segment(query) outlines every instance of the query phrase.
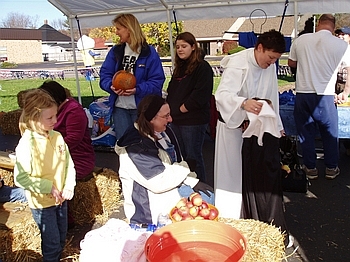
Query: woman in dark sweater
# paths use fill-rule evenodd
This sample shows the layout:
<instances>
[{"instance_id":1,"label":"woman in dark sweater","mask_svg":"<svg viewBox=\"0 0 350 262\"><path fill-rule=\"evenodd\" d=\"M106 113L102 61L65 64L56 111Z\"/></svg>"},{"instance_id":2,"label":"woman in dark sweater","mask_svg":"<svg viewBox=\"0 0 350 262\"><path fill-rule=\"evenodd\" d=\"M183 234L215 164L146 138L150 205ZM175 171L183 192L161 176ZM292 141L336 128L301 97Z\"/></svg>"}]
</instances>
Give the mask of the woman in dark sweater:
<instances>
[{"instance_id":1,"label":"woman in dark sweater","mask_svg":"<svg viewBox=\"0 0 350 262\"><path fill-rule=\"evenodd\" d=\"M203 59L203 55L194 36L190 32L185 32L178 35L176 39L176 44L175 69L167 90L167 101L171 109L173 121L171 125L180 141L180 146L185 160L196 161L196 166L195 171L201 182L206 182L204 162L202 152L203 145L206 131L210 117L210 103L213 87L213 72L211 66Z\"/></svg>"}]
</instances>

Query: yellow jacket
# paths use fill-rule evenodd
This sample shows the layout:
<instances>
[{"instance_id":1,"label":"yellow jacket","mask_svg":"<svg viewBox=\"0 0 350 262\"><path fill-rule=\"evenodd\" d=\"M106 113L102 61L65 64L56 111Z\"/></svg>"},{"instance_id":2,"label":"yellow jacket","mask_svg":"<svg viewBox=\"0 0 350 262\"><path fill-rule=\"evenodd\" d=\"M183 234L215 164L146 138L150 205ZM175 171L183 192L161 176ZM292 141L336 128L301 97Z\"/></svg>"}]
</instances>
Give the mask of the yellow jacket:
<instances>
[{"instance_id":1,"label":"yellow jacket","mask_svg":"<svg viewBox=\"0 0 350 262\"><path fill-rule=\"evenodd\" d=\"M61 192L65 189L73 191L76 183L75 178L76 175L74 165L70 155L68 147L60 133L55 131L50 131L48 138L29 130L25 130L16 148L16 161L14 169L14 179L16 185L25 189L30 208L44 208L56 205L55 200L51 193L52 185L55 185Z\"/></svg>"}]
</instances>

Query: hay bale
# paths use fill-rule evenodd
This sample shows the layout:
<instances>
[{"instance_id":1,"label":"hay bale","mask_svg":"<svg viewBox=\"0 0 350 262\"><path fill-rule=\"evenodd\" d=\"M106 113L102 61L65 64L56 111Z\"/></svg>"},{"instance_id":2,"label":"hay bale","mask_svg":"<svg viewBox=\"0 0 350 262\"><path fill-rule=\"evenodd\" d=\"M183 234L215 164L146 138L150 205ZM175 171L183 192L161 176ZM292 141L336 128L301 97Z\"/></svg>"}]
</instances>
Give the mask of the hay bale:
<instances>
[{"instance_id":1,"label":"hay bale","mask_svg":"<svg viewBox=\"0 0 350 262\"><path fill-rule=\"evenodd\" d=\"M246 238L247 242L247 246L246 253L240 262L280 262L285 257L284 234L276 227L263 222L251 219L241 219L237 220L231 219L219 218L219 221L230 225L235 228Z\"/></svg>"},{"instance_id":2,"label":"hay bale","mask_svg":"<svg viewBox=\"0 0 350 262\"><path fill-rule=\"evenodd\" d=\"M4 168L0 168L0 177L3 178L4 182L4 184L9 186L13 187L15 186L14 181L13 170L8 169Z\"/></svg>"},{"instance_id":3,"label":"hay bale","mask_svg":"<svg viewBox=\"0 0 350 262\"><path fill-rule=\"evenodd\" d=\"M1 249L0 257L4 262L8 261L15 262L23 262L40 261L42 260L41 247L41 239L40 232L31 214L30 208L22 204L12 203L5 203L0 210L2 217L7 217L6 222L0 221L0 251ZM71 246L71 239L66 242L66 245L61 256L63 257L61 261L78 261L80 250ZM20 206L25 208L16 212L13 211Z\"/></svg>"},{"instance_id":4,"label":"hay bale","mask_svg":"<svg viewBox=\"0 0 350 262\"><path fill-rule=\"evenodd\" d=\"M0 122L2 117L2 116L7 113L3 112L5 111L1 111L0 114Z\"/></svg>"},{"instance_id":5,"label":"hay bale","mask_svg":"<svg viewBox=\"0 0 350 262\"><path fill-rule=\"evenodd\" d=\"M82 225L86 223L90 223L94 221L96 216L103 213L102 205L99 193L96 184L96 178L94 177L87 182L83 182L77 181L75 189L75 194L72 200L70 201L69 206L70 211L74 219L74 222L80 225Z\"/></svg>"},{"instance_id":6,"label":"hay bale","mask_svg":"<svg viewBox=\"0 0 350 262\"><path fill-rule=\"evenodd\" d=\"M23 108L24 106L25 101L25 97L27 94L29 92L35 89L29 89L27 90L23 90L17 93L17 102L20 108Z\"/></svg>"},{"instance_id":7,"label":"hay bale","mask_svg":"<svg viewBox=\"0 0 350 262\"><path fill-rule=\"evenodd\" d=\"M100 224L104 224L109 218L110 214L118 209L121 205L120 198L121 200L121 190L120 185L121 185L118 174L112 170L105 168L100 173L94 172L94 177L86 182L77 181L77 184L75 190L75 194L70 204L71 210L75 223L81 225L93 222L97 220Z\"/></svg>"},{"instance_id":8,"label":"hay bale","mask_svg":"<svg viewBox=\"0 0 350 262\"><path fill-rule=\"evenodd\" d=\"M105 224L108 220L110 215L114 212L118 210L121 205L122 207L121 193L122 195L121 188L121 183L119 177L117 173L110 169L104 168L102 172L96 176L96 185L98 189L100 196L102 204L103 210L103 214L96 216L96 221L101 224Z\"/></svg>"},{"instance_id":9,"label":"hay bale","mask_svg":"<svg viewBox=\"0 0 350 262\"><path fill-rule=\"evenodd\" d=\"M19 119L22 112L22 109L17 109L17 110L6 112L8 113L3 114L1 118L0 119L0 128L4 136L5 135L20 135L19 124Z\"/></svg>"}]
</instances>

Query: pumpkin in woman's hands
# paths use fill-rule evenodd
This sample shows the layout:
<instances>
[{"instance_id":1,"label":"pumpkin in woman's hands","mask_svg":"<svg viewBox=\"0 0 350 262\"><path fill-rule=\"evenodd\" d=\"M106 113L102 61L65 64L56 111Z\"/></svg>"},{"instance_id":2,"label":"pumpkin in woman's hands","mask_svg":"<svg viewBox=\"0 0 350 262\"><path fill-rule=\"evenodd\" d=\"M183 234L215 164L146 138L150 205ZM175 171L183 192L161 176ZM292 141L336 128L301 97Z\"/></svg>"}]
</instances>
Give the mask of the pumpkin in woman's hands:
<instances>
[{"instance_id":1,"label":"pumpkin in woman's hands","mask_svg":"<svg viewBox=\"0 0 350 262\"><path fill-rule=\"evenodd\" d=\"M115 73L112 80L112 85L113 85L115 89L121 89L125 90L134 88L136 84L136 79L134 75L128 71L124 70L120 70Z\"/></svg>"}]
</instances>

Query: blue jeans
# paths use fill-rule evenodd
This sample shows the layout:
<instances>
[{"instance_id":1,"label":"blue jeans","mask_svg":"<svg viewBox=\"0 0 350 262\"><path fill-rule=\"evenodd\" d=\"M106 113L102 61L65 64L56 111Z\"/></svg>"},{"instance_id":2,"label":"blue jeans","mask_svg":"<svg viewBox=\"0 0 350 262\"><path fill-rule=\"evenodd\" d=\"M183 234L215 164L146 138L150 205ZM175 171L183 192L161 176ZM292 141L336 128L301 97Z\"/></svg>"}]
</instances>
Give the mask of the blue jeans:
<instances>
[{"instance_id":1,"label":"blue jeans","mask_svg":"<svg viewBox=\"0 0 350 262\"><path fill-rule=\"evenodd\" d=\"M116 107L114 107L112 115L114 126L114 130L116 134L116 138L118 141L121 136L122 136L129 126L134 125L132 124L136 121L137 115L137 109L127 109Z\"/></svg>"},{"instance_id":2,"label":"blue jeans","mask_svg":"<svg viewBox=\"0 0 350 262\"><path fill-rule=\"evenodd\" d=\"M15 201L23 202L27 202L24 189L15 187L12 187L5 185L0 188L0 203L9 202L17 202Z\"/></svg>"},{"instance_id":3,"label":"blue jeans","mask_svg":"<svg viewBox=\"0 0 350 262\"><path fill-rule=\"evenodd\" d=\"M338 116L337 109L334 103L334 99L333 95L321 95L306 93L297 93L295 98L294 117L302 149L303 159L303 163L307 168L311 169L316 167L315 139L317 134L317 125L322 139L324 152L324 162L327 168L334 168L338 166L339 156L338 133Z\"/></svg>"},{"instance_id":4,"label":"blue jeans","mask_svg":"<svg viewBox=\"0 0 350 262\"><path fill-rule=\"evenodd\" d=\"M186 185L181 185L178 189L178 191L181 197L185 197L188 198L194 191L190 186ZM210 193L210 196L208 196L204 193L200 191L201 192L199 192L203 200L209 204L215 205L214 204L215 200L214 198L214 194L210 192L207 193Z\"/></svg>"},{"instance_id":5,"label":"blue jeans","mask_svg":"<svg viewBox=\"0 0 350 262\"><path fill-rule=\"evenodd\" d=\"M41 245L43 258L43 262L56 262L60 261L61 254L65 245L67 230L67 201L64 201L61 205L40 209L31 209L32 214L35 221L41 233Z\"/></svg>"},{"instance_id":6,"label":"blue jeans","mask_svg":"<svg viewBox=\"0 0 350 262\"><path fill-rule=\"evenodd\" d=\"M191 159L196 160L196 166L195 170L198 179L202 182L206 183L206 177L205 166L202 151L203 146L206 132L208 124L187 126L181 126L171 123L170 126L174 131L178 139L184 160Z\"/></svg>"}]
</instances>

